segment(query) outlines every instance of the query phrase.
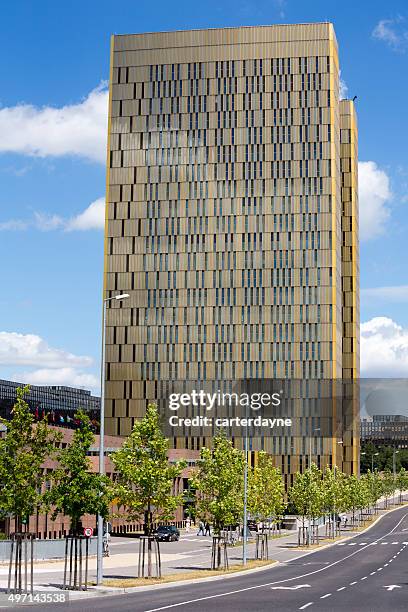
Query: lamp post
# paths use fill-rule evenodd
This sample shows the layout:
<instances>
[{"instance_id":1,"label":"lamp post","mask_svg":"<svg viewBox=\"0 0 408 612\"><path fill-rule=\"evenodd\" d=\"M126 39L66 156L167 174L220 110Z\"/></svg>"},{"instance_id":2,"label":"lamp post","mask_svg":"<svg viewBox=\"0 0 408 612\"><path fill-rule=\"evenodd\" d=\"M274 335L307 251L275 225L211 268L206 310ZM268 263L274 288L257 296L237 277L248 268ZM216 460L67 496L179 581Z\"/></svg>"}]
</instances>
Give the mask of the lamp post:
<instances>
[{"instance_id":1,"label":"lamp post","mask_svg":"<svg viewBox=\"0 0 408 612\"><path fill-rule=\"evenodd\" d=\"M247 510L248 494L248 407L246 407L246 416L247 418L246 423L244 445L245 460L244 469L244 496L243 519L243 565L247 565L247 528L248 514Z\"/></svg>"},{"instance_id":2,"label":"lamp post","mask_svg":"<svg viewBox=\"0 0 408 612\"><path fill-rule=\"evenodd\" d=\"M320 428L314 428L316 429L312 429L311 434L309 440L309 464L310 476L312 476L311 468L312 458L312 440L313 434L320 431ZM311 522L310 509L309 511L309 517L308 521L309 531L309 544L311 541L311 534L312 526Z\"/></svg>"},{"instance_id":3,"label":"lamp post","mask_svg":"<svg viewBox=\"0 0 408 612\"><path fill-rule=\"evenodd\" d=\"M336 499L334 501L333 526L333 533L335 536L336 530L336 516L337 512ZM337 470L337 466L335 462L334 468L334 472L335 490L335 496L336 494L336 486ZM343 445L343 440L337 441L338 446L339 445Z\"/></svg>"},{"instance_id":4,"label":"lamp post","mask_svg":"<svg viewBox=\"0 0 408 612\"><path fill-rule=\"evenodd\" d=\"M105 339L106 317L107 306L108 302L115 300L119 301L129 298L129 294L122 293L103 300L102 342L101 357L101 403L100 414L99 469L99 474L103 476L105 469L104 444L104 429L105 407ZM97 584L101 584L103 577L103 532L104 524L103 517L98 514L97 552Z\"/></svg>"},{"instance_id":5,"label":"lamp post","mask_svg":"<svg viewBox=\"0 0 408 612\"><path fill-rule=\"evenodd\" d=\"M399 450L396 450L395 445L393 448L393 472L394 484L396 480L396 454L400 453L399 452Z\"/></svg>"}]
</instances>

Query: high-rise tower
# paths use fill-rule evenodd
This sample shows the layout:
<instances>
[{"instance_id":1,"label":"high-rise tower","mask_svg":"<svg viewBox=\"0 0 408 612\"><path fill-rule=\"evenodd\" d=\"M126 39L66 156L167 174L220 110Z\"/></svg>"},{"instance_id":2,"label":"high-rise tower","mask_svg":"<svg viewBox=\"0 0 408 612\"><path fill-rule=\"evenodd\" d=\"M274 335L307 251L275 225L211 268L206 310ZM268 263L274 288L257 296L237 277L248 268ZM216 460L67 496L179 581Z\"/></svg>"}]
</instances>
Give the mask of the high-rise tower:
<instances>
[{"instance_id":1,"label":"high-rise tower","mask_svg":"<svg viewBox=\"0 0 408 612\"><path fill-rule=\"evenodd\" d=\"M357 129L352 101L339 101L339 65L335 32L331 23L319 23L139 34L112 37L105 254L105 296L124 291L132 296L125 302L112 305L108 312L106 342L106 425L108 434L129 434L133 421L144 413L147 399L155 399L157 380L227 380L263 378L327 379L358 376L359 352L359 309L357 191ZM335 462L350 471L356 470L358 435L349 434L339 446L336 439L315 451L322 463ZM292 461L290 472L299 468L299 460Z\"/></svg>"}]
</instances>

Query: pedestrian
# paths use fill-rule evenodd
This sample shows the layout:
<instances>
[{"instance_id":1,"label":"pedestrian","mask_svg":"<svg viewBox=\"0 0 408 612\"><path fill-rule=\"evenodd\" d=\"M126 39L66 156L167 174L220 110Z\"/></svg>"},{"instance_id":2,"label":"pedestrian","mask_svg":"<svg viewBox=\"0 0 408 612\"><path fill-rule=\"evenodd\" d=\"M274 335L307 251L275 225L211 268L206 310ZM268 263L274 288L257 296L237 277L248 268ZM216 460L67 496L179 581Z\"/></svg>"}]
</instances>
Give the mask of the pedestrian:
<instances>
[{"instance_id":1,"label":"pedestrian","mask_svg":"<svg viewBox=\"0 0 408 612\"><path fill-rule=\"evenodd\" d=\"M198 536L202 535L203 537L205 534L204 527L204 523L200 518L199 523L199 525Z\"/></svg>"},{"instance_id":2,"label":"pedestrian","mask_svg":"<svg viewBox=\"0 0 408 612\"><path fill-rule=\"evenodd\" d=\"M344 518L344 528L347 528L348 521L348 517L346 515Z\"/></svg>"},{"instance_id":3,"label":"pedestrian","mask_svg":"<svg viewBox=\"0 0 408 612\"><path fill-rule=\"evenodd\" d=\"M190 518L189 517L186 519L185 528L186 533L189 533L191 524Z\"/></svg>"},{"instance_id":4,"label":"pedestrian","mask_svg":"<svg viewBox=\"0 0 408 612\"><path fill-rule=\"evenodd\" d=\"M337 515L336 518L337 527L338 531L340 531L341 523L341 519L340 515Z\"/></svg>"},{"instance_id":5,"label":"pedestrian","mask_svg":"<svg viewBox=\"0 0 408 612\"><path fill-rule=\"evenodd\" d=\"M207 521L205 525L205 535L211 536L210 523Z\"/></svg>"}]
</instances>

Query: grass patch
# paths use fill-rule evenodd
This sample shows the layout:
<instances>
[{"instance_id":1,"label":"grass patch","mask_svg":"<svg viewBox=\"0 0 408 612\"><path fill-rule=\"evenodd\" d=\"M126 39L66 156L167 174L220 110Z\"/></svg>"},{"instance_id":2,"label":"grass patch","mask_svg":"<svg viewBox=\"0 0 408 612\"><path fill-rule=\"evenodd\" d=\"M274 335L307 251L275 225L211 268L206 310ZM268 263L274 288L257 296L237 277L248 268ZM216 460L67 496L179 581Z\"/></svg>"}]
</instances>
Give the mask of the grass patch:
<instances>
[{"instance_id":1,"label":"grass patch","mask_svg":"<svg viewBox=\"0 0 408 612\"><path fill-rule=\"evenodd\" d=\"M161 578L142 578L110 579L102 581L104 586L123 588L170 583L176 581L193 579L237 573L244 570L262 567L273 566L277 562L273 560L249 560L245 566L242 564L230 565L229 570L193 570L189 572L183 572L166 575Z\"/></svg>"}]
</instances>

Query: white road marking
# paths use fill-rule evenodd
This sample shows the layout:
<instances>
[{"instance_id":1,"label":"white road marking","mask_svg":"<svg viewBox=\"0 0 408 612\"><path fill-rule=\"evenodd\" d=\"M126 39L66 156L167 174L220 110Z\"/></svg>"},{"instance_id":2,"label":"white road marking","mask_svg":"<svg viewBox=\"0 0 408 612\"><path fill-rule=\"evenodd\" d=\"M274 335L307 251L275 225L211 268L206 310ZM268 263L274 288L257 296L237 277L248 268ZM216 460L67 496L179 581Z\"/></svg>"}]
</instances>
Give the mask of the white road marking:
<instances>
[{"instance_id":1,"label":"white road marking","mask_svg":"<svg viewBox=\"0 0 408 612\"><path fill-rule=\"evenodd\" d=\"M358 544L354 542L355 543L350 543L347 545L351 546L355 546Z\"/></svg>"},{"instance_id":2,"label":"white road marking","mask_svg":"<svg viewBox=\"0 0 408 612\"><path fill-rule=\"evenodd\" d=\"M374 571L369 574L372 575L373 575L377 572Z\"/></svg>"},{"instance_id":3,"label":"white road marking","mask_svg":"<svg viewBox=\"0 0 408 612\"><path fill-rule=\"evenodd\" d=\"M231 595L266 587L281 583L297 580L325 571L338 564L358 554L365 549L361 548L350 554L326 566L305 574L282 580L252 586L225 592L213 595L209 595L199 598L197 598L163 606L145 611L146 612L159 612L163 610L169 609L201 601L206 601L212 599L219 598ZM401 523L408 516L407 512L389 532L381 537L386 537L394 533Z\"/></svg>"},{"instance_id":4,"label":"white road marking","mask_svg":"<svg viewBox=\"0 0 408 612\"><path fill-rule=\"evenodd\" d=\"M358 545L363 546L364 546L368 543L365 542L363 542Z\"/></svg>"},{"instance_id":5,"label":"white road marking","mask_svg":"<svg viewBox=\"0 0 408 612\"><path fill-rule=\"evenodd\" d=\"M338 543L338 546L346 546L346 543Z\"/></svg>"},{"instance_id":6,"label":"white road marking","mask_svg":"<svg viewBox=\"0 0 408 612\"><path fill-rule=\"evenodd\" d=\"M280 590L278 589L285 590L297 590L303 588L310 588L310 585L308 584L301 584L303 585L298 585L290 587L291 586L281 586L271 587L272 590Z\"/></svg>"},{"instance_id":7,"label":"white road marking","mask_svg":"<svg viewBox=\"0 0 408 612\"><path fill-rule=\"evenodd\" d=\"M392 591L396 588L401 588L401 586L397 585L385 585L382 587L387 589L387 591Z\"/></svg>"},{"instance_id":8,"label":"white road marking","mask_svg":"<svg viewBox=\"0 0 408 612\"><path fill-rule=\"evenodd\" d=\"M331 593L327 593L329 594L324 594L326 595L319 597L322 599L324 599L331 596Z\"/></svg>"},{"instance_id":9,"label":"white road marking","mask_svg":"<svg viewBox=\"0 0 408 612\"><path fill-rule=\"evenodd\" d=\"M308 602L308 603L299 608L299 610L303 610L307 608L308 607L314 603L312 602Z\"/></svg>"},{"instance_id":10,"label":"white road marking","mask_svg":"<svg viewBox=\"0 0 408 612\"><path fill-rule=\"evenodd\" d=\"M366 575L365 577L363 577L359 580L363 581L361 580L366 580L368 578Z\"/></svg>"},{"instance_id":11,"label":"white road marking","mask_svg":"<svg viewBox=\"0 0 408 612\"><path fill-rule=\"evenodd\" d=\"M387 563L383 565L385 566L383 567L387 567L389 564L389 563Z\"/></svg>"},{"instance_id":12,"label":"white road marking","mask_svg":"<svg viewBox=\"0 0 408 612\"><path fill-rule=\"evenodd\" d=\"M387 542L381 542L381 545L386 545L389 543Z\"/></svg>"},{"instance_id":13,"label":"white road marking","mask_svg":"<svg viewBox=\"0 0 408 612\"><path fill-rule=\"evenodd\" d=\"M347 587L344 586L339 588L338 587L337 591L341 591L347 588Z\"/></svg>"},{"instance_id":14,"label":"white road marking","mask_svg":"<svg viewBox=\"0 0 408 612\"><path fill-rule=\"evenodd\" d=\"M383 567L380 567L380 569L379 567L377 571L382 571Z\"/></svg>"},{"instance_id":15,"label":"white road marking","mask_svg":"<svg viewBox=\"0 0 408 612\"><path fill-rule=\"evenodd\" d=\"M400 542L395 541L395 542L390 543L393 545L396 545Z\"/></svg>"},{"instance_id":16,"label":"white road marking","mask_svg":"<svg viewBox=\"0 0 408 612\"><path fill-rule=\"evenodd\" d=\"M355 585L357 582L358 581L354 581L348 584L352 585Z\"/></svg>"}]
</instances>

